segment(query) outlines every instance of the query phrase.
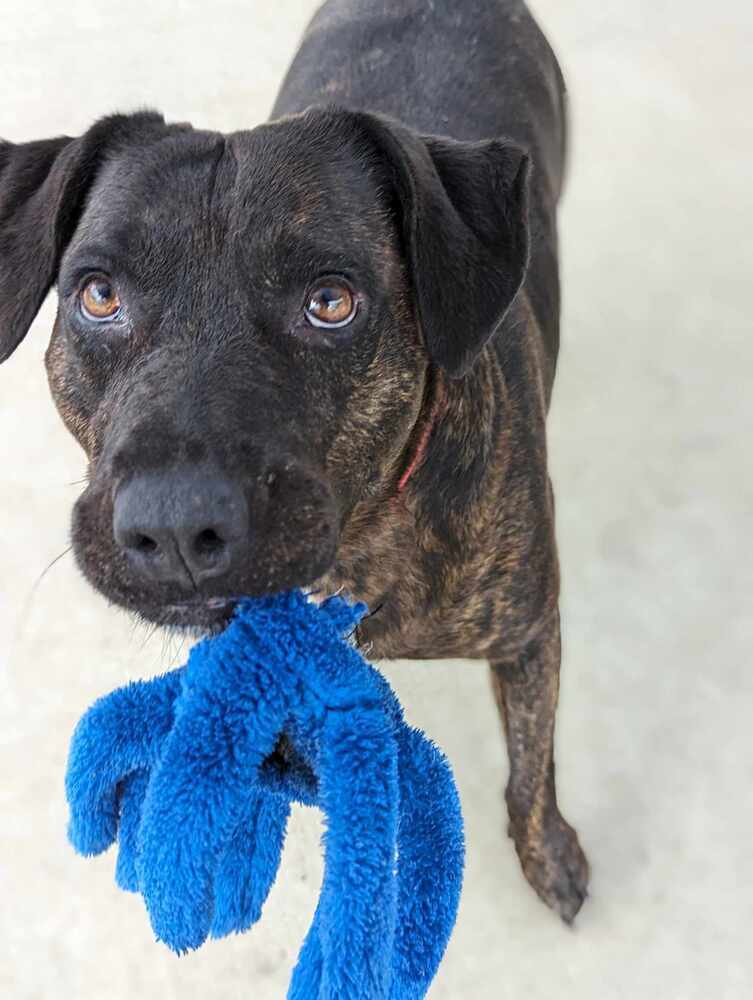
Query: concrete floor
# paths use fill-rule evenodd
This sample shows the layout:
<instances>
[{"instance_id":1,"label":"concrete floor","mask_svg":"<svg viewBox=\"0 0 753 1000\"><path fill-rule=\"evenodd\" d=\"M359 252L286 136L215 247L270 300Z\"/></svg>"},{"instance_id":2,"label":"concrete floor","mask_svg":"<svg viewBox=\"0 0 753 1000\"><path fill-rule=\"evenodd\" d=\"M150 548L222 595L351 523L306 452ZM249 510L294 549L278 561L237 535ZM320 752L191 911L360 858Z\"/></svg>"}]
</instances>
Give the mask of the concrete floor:
<instances>
[{"instance_id":1,"label":"concrete floor","mask_svg":"<svg viewBox=\"0 0 753 1000\"><path fill-rule=\"evenodd\" d=\"M563 60L572 95L574 135L571 178L563 211L564 345L550 428L564 584L565 657L558 734L558 771L563 809L580 831L593 866L592 894L573 931L563 927L524 884L504 828L500 791L506 767L484 666L478 663L396 663L386 669L410 716L446 749L456 769L467 823L469 865L459 921L431 998L742 1000L753 995L752 694L750 668L753 474L742 431L751 426L750 377L753 349L748 310L751 274L751 4L692 0L538 0L535 8ZM258 929L179 960L154 942L139 900L114 889L111 855L86 863L66 845L62 781L70 729L90 700L126 680L169 667L182 653L158 637L149 639L82 584L68 555L39 575L67 543L67 516L85 466L48 400L41 362L53 309L48 302L26 344L0 372L0 509L4 539L0 579L0 954L0 995L17 1000L176 1000L184 998L279 1000L318 893L318 825L313 814L297 816L279 881ZM0 33L0 134L16 141L78 130L103 113L150 103L172 118L226 130L263 120L311 7L307 1L128 0L99 9L82 0L63 3L4 0Z\"/></svg>"}]
</instances>

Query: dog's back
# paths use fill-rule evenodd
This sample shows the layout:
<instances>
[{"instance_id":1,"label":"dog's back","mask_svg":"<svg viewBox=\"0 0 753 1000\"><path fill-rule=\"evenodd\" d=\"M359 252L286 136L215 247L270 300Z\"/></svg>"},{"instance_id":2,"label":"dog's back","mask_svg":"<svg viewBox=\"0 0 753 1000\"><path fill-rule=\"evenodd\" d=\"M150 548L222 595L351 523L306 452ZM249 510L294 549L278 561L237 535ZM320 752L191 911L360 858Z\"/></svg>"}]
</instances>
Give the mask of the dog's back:
<instances>
[{"instance_id":1,"label":"dog's back","mask_svg":"<svg viewBox=\"0 0 753 1000\"><path fill-rule=\"evenodd\" d=\"M534 166L531 196L531 262L525 286L551 360L556 358L558 343L559 287L557 272L556 204L562 186L565 152L564 82L553 52L522 0L328 0L313 18L284 81L272 112L273 118L302 111L312 105L333 104L384 113L424 133L469 140L508 136L530 150Z\"/></svg>"}]
</instances>

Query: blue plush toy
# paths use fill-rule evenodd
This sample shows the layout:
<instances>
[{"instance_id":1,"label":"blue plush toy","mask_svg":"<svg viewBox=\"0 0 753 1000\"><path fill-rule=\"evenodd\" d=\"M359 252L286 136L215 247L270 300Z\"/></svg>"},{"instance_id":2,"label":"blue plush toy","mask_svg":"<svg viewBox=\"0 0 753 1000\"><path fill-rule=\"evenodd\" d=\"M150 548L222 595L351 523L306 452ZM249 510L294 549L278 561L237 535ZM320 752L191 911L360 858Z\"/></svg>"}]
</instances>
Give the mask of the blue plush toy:
<instances>
[{"instance_id":1,"label":"blue plush toy","mask_svg":"<svg viewBox=\"0 0 753 1000\"><path fill-rule=\"evenodd\" d=\"M83 855L99 854L119 839L116 879L121 888L142 892L156 936L178 953L200 946L206 938L246 930L256 921L277 873L291 801L320 806L326 818L324 878L316 914L301 951L287 997L298 1000L408 1000L424 997L441 959L454 924L462 881L463 839L459 801L448 763L422 733L405 725L399 703L384 679L347 640L367 608L334 597L317 606L299 592L242 601L224 633L195 645L185 667L149 681L134 682L98 700L81 719L72 738L66 784L71 817L68 837Z\"/></svg>"}]
</instances>

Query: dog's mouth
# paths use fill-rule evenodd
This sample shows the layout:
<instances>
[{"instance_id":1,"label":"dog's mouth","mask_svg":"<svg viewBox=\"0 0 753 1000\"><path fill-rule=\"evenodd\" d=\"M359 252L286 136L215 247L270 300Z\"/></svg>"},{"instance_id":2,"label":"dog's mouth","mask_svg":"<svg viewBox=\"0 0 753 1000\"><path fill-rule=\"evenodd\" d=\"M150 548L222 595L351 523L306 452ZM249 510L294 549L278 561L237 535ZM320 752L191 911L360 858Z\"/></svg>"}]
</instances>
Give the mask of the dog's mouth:
<instances>
[{"instance_id":1,"label":"dog's mouth","mask_svg":"<svg viewBox=\"0 0 753 1000\"><path fill-rule=\"evenodd\" d=\"M168 603L150 611L148 617L161 626L179 629L184 629L193 633L216 633L228 626L238 602L243 598L239 596L200 598Z\"/></svg>"}]
</instances>

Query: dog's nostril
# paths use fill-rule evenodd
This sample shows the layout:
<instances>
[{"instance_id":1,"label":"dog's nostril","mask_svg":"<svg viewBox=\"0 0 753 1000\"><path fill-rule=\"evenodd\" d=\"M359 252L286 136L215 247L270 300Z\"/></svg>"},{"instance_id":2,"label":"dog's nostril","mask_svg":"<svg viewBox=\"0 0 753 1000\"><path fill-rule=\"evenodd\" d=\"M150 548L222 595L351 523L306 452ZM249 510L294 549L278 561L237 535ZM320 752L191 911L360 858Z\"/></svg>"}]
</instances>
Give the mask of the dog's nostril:
<instances>
[{"instance_id":1,"label":"dog's nostril","mask_svg":"<svg viewBox=\"0 0 753 1000\"><path fill-rule=\"evenodd\" d=\"M128 560L136 582L155 582L188 591L197 589L211 580L219 587L219 581L240 570L249 528L248 504L242 488L235 481L227 479L215 469L187 467L172 471L135 476L117 489L113 504L113 535L115 543Z\"/></svg>"},{"instance_id":2,"label":"dog's nostril","mask_svg":"<svg viewBox=\"0 0 753 1000\"><path fill-rule=\"evenodd\" d=\"M137 537L133 546L134 549L145 555L155 554L159 547L157 542L148 536L142 534Z\"/></svg>"},{"instance_id":3,"label":"dog's nostril","mask_svg":"<svg viewBox=\"0 0 753 1000\"><path fill-rule=\"evenodd\" d=\"M194 548L198 555L211 555L216 553L224 547L225 543L215 530L211 529L205 529L198 534L194 542Z\"/></svg>"}]
</instances>

